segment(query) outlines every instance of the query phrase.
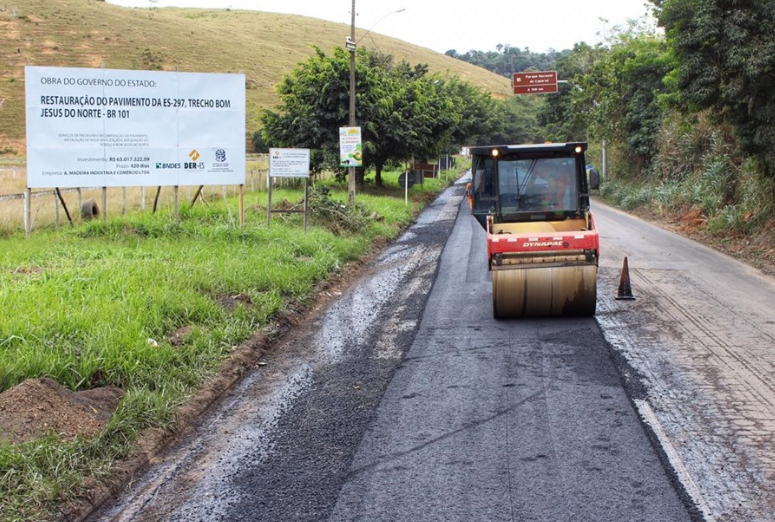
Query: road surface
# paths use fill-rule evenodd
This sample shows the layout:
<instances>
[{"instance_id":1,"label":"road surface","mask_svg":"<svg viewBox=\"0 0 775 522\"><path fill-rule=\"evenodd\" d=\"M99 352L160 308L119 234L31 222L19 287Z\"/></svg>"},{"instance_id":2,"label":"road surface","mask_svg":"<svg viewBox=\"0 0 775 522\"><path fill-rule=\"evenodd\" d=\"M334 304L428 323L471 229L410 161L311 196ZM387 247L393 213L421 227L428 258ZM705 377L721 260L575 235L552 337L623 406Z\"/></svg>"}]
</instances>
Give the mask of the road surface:
<instances>
[{"instance_id":1,"label":"road surface","mask_svg":"<svg viewBox=\"0 0 775 522\"><path fill-rule=\"evenodd\" d=\"M598 323L615 350L623 355L645 388L644 401L635 401L644 416L661 434L662 444L708 522L770 522L775 520L775 307L775 284L772 278L725 255L596 203L603 253L599 275L600 288L610 288L598 295ZM613 300L624 256L627 254L635 302Z\"/></svg>"},{"instance_id":2,"label":"road surface","mask_svg":"<svg viewBox=\"0 0 775 522\"><path fill-rule=\"evenodd\" d=\"M604 252L600 289L601 329L594 318L494 321L483 231L467 212L460 185L445 192L395 244L365 271L363 278L325 311L294 333L205 418L201 426L173 449L120 499L91 518L103 521L323 521L366 520L491 521L699 521L699 510L718 507L673 436L681 423L660 411L665 403L653 399L659 384L638 366L656 349L642 350L638 330L649 329L652 341L667 326L639 320L644 309L653 317L650 295L641 288L646 266L637 250L630 251L636 302L614 301L622 247L629 247L633 226L624 215L601 211ZM644 236L639 242L659 252L660 244Z\"/></svg>"}]
</instances>

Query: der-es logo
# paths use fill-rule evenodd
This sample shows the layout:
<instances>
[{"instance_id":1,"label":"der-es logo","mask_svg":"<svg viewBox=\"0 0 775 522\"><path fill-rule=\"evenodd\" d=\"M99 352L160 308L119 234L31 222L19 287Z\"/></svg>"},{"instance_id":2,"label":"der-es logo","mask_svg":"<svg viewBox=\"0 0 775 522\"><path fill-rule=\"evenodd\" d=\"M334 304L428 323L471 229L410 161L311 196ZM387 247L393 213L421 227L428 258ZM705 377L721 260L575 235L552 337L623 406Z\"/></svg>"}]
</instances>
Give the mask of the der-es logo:
<instances>
[{"instance_id":1,"label":"der-es logo","mask_svg":"<svg viewBox=\"0 0 775 522\"><path fill-rule=\"evenodd\" d=\"M189 153L189 157L195 162L198 160L201 155L196 149L191 149L193 150Z\"/></svg>"},{"instance_id":2,"label":"der-es logo","mask_svg":"<svg viewBox=\"0 0 775 522\"><path fill-rule=\"evenodd\" d=\"M207 166L209 166L208 172L233 172L230 165L227 161L227 155L225 150L221 148L216 149L214 155L216 160Z\"/></svg>"}]
</instances>

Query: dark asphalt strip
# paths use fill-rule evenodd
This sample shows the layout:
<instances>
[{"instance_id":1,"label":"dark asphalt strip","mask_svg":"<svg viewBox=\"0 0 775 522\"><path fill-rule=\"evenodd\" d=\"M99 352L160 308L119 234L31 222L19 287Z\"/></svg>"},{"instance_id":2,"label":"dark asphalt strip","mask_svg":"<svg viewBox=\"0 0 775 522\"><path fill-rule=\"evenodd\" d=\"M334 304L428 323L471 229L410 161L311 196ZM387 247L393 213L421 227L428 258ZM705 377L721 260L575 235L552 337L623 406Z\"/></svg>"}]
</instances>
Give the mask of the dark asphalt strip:
<instances>
[{"instance_id":1,"label":"dark asphalt strip","mask_svg":"<svg viewBox=\"0 0 775 522\"><path fill-rule=\"evenodd\" d=\"M437 273L438 258L454 224L454 214L451 219L425 218L426 224L411 228L408 235L399 242L399 249L422 249L428 256L403 280L401 287L412 291L397 291L392 299L375 309L362 309L358 313L387 317L397 313L401 316L389 323L375 323L378 327L360 339L352 340L340 348L341 353L333 363L313 364L313 383L295 402L292 408L280 418L273 433L267 434L274 440L272 450L268 456L256 456L254 465L247 459L241 471L232 478L232 485L240 490L240 504L233 505L225 519L232 521L302 521L325 520L335 505L339 491L349 474L350 465L363 435L374 420L375 411L403 356L384 358L379 356L377 347L385 336L391 336L396 347L404 350L410 346L417 329L394 332L384 331L388 324L418 324ZM462 194L462 187L451 187L447 194L424 211L424 215L444 214L442 207L456 204ZM304 342L315 343L316 331L312 328ZM449 202L454 193L455 201Z\"/></svg>"}]
</instances>

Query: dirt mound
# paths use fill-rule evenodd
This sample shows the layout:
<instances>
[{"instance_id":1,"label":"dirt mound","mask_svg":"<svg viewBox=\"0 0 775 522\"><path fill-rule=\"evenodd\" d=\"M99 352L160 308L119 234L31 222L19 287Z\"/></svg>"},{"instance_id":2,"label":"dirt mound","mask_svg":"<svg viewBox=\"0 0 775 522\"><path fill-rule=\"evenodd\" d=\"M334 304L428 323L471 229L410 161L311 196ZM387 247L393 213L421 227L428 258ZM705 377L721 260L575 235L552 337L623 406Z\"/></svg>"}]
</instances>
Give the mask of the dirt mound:
<instances>
[{"instance_id":1,"label":"dirt mound","mask_svg":"<svg viewBox=\"0 0 775 522\"><path fill-rule=\"evenodd\" d=\"M124 392L118 387L107 387L78 392L74 392L48 378L28 380L0 394L0 438L15 443L30 441L52 432L67 440L73 440L77 434L86 436L93 435L105 426L114 412Z\"/></svg>"}]
</instances>

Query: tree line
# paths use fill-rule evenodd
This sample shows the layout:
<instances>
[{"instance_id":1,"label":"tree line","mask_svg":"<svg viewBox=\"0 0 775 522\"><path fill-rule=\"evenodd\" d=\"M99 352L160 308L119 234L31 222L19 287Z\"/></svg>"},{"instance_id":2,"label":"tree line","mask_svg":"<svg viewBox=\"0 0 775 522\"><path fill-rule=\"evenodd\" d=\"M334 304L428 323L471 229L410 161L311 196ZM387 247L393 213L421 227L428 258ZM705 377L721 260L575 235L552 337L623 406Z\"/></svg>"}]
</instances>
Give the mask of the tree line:
<instances>
[{"instance_id":1,"label":"tree line","mask_svg":"<svg viewBox=\"0 0 775 522\"><path fill-rule=\"evenodd\" d=\"M568 50L560 51L550 50L545 53L532 52L528 47L523 50L518 47L512 47L508 44L498 44L495 51L487 51L471 50L461 55L455 50L448 50L445 55L470 63L506 77L511 77L513 73L529 70L543 71L553 70L556 61L569 52Z\"/></svg>"},{"instance_id":2,"label":"tree line","mask_svg":"<svg viewBox=\"0 0 775 522\"><path fill-rule=\"evenodd\" d=\"M363 140L363 167L356 172L357 181L363 183L365 172L373 168L377 185L382 185L382 173L385 168L412 160L423 161L436 158L442 153L457 153L461 146L495 142L499 143L533 141L536 129L536 102L523 99L496 100L489 93L458 78L429 73L427 64L411 64L406 61L395 62L390 55L360 47L356 53L356 113ZM314 56L300 64L283 79L277 88L281 103L276 109L264 111L260 118L262 126L253 136L256 151L265 151L270 147L295 147L311 149L311 169L316 172L325 169L345 174L339 166L339 128L347 125L349 118L349 95L350 61L349 51L337 47L330 55L317 48Z\"/></svg>"},{"instance_id":3,"label":"tree line","mask_svg":"<svg viewBox=\"0 0 775 522\"><path fill-rule=\"evenodd\" d=\"M775 125L775 91L773 85L775 66L775 3L770 0L651 0L659 29L647 28L636 22L614 32L605 43L594 46L579 44L555 61L559 77L569 79L557 95L546 97L538 112L539 127L550 140L582 139L597 143L607 141L615 176L635 182L644 188L632 199L661 205L670 200L700 211L707 224L720 232L766 230L775 219Z\"/></svg>"}]
</instances>

